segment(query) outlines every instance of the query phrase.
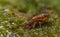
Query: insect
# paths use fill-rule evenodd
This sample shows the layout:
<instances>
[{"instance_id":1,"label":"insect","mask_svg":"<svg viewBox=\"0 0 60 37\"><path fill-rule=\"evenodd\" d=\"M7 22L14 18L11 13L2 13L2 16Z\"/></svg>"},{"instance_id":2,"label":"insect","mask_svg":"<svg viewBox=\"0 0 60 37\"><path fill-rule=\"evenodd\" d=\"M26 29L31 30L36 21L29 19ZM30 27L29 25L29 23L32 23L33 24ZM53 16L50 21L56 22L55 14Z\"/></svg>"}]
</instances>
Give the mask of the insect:
<instances>
[{"instance_id":1,"label":"insect","mask_svg":"<svg viewBox=\"0 0 60 37\"><path fill-rule=\"evenodd\" d=\"M37 15L32 17L25 26L25 28L30 29L34 28L38 25L35 24L40 23L39 25L40 25L45 22L47 22L49 15L50 14L44 13Z\"/></svg>"}]
</instances>

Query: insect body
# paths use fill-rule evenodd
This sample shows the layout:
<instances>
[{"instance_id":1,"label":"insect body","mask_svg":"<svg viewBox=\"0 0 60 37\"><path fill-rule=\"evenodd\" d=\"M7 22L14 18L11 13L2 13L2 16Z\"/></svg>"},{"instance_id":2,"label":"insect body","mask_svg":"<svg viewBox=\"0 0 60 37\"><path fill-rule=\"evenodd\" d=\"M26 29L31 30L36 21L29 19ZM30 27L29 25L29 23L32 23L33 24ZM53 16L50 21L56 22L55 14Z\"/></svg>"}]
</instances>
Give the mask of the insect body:
<instances>
[{"instance_id":1,"label":"insect body","mask_svg":"<svg viewBox=\"0 0 60 37\"><path fill-rule=\"evenodd\" d=\"M40 14L31 18L31 20L29 20L27 24L25 26L26 28L31 29L37 26L36 25L35 23L39 23L40 21L40 25L48 20L49 14L43 14L45 13L41 14Z\"/></svg>"},{"instance_id":2,"label":"insect body","mask_svg":"<svg viewBox=\"0 0 60 37\"><path fill-rule=\"evenodd\" d=\"M43 22L47 20L48 18L48 14L40 14L38 15L33 17L32 20L36 22Z\"/></svg>"}]
</instances>

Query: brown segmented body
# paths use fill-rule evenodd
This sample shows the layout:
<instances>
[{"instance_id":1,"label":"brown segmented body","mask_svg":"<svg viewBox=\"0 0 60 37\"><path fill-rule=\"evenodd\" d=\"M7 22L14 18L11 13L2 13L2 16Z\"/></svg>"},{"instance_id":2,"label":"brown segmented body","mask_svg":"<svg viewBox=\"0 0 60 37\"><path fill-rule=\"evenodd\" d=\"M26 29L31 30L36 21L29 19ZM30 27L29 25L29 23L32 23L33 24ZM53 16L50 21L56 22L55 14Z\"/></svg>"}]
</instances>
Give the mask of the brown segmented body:
<instances>
[{"instance_id":1,"label":"brown segmented body","mask_svg":"<svg viewBox=\"0 0 60 37\"><path fill-rule=\"evenodd\" d=\"M33 17L32 20L36 22L43 22L47 20L49 15L47 14L40 14L38 15Z\"/></svg>"},{"instance_id":2,"label":"brown segmented body","mask_svg":"<svg viewBox=\"0 0 60 37\"><path fill-rule=\"evenodd\" d=\"M48 20L49 14L45 13L47 14L43 13L41 14L40 14L31 18L30 22L29 20L28 22L25 26L25 28L30 29L34 28L35 26L35 24L33 23L38 22L42 23L40 25L44 22L46 22Z\"/></svg>"}]
</instances>

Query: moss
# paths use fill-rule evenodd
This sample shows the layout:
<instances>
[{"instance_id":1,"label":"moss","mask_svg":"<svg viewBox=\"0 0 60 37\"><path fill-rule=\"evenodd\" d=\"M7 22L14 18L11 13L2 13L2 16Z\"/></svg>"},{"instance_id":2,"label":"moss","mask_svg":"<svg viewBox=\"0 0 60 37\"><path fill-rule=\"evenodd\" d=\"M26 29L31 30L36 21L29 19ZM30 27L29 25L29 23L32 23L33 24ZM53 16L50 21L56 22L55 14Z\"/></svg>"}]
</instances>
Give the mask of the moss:
<instances>
[{"instance_id":1,"label":"moss","mask_svg":"<svg viewBox=\"0 0 60 37\"><path fill-rule=\"evenodd\" d=\"M4 0L4 1L2 0L0 2L1 5L0 5L0 26L3 26L3 28L0 28L0 35L1 37L6 37L9 36L9 37L13 37L16 36L17 37L20 36L20 37L60 37L60 15L59 12L60 12L60 6L59 6L59 3L60 1L59 0L46 0L44 1L44 0L41 1L40 0L34 0L32 1L32 0L26 0L26 1L24 0L21 2L21 0L20 0L20 3L19 0L14 0L14 2L13 1L9 1L7 2L7 0ZM49 13L50 16L49 16L49 19L47 23L42 24L42 27L36 28L33 29L33 28L30 30L24 28L24 25L25 25L24 23L26 23L26 21L28 22L27 20L29 19L29 17L31 17L32 16L35 15L35 14L38 15L39 13L43 13L44 12L44 10L42 10L43 12L41 12L41 10L39 8L46 7L46 6L52 6L52 9L49 10L49 9L47 9L47 13ZM10 10L8 12L4 11L6 8ZM14 6L16 6L15 8ZM21 10L19 11L19 10ZM18 11L16 12L16 11ZM17 13L17 15L16 14ZM25 1L25 2L24 1ZM51 1L52 1L52 2ZM56 1L57 1L57 2ZM56 2L56 3L55 2ZM56 4L56 5L55 5ZM38 10L39 9L39 10ZM15 10L15 11L14 10ZM39 11L40 11L40 12ZM17 16L18 15L18 16ZM24 25L23 24L24 24Z\"/></svg>"}]
</instances>

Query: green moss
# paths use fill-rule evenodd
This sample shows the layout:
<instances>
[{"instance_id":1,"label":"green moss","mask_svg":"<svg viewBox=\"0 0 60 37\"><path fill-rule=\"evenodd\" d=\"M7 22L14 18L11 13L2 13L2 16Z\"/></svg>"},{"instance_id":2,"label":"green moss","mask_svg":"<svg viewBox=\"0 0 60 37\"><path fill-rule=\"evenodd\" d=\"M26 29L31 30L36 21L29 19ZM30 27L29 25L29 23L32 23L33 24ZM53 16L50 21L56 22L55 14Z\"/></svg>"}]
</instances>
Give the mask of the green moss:
<instances>
[{"instance_id":1,"label":"green moss","mask_svg":"<svg viewBox=\"0 0 60 37\"><path fill-rule=\"evenodd\" d=\"M60 37L60 15L59 12L60 12L60 6L59 6L59 3L60 1L59 0L46 0L44 1L44 0L42 0L40 1L40 0L34 0L32 1L32 0L26 0L27 1L23 0L22 2L21 0L19 1L19 0L14 0L15 2L12 1L9 1L7 2L7 0L0 0L0 6L1 8L0 8L0 26L3 26L3 28L0 28L0 35L2 35L2 37L4 37L7 36L9 34L10 37L12 37L12 36L17 36L17 37L20 36L20 37L56 37L57 36ZM38 11L38 8L40 8L44 6L45 7L45 6L52 5L52 7L55 7L55 8L52 8L52 10L48 11L49 14L50 16L49 19L47 23L44 23L43 27L40 28L35 28L31 30L28 30L24 28L24 26L22 24L28 20L29 17L31 17L32 15L37 13L38 14L38 13L41 13ZM22 17L18 17L18 16L17 17L14 10L17 10L18 13L17 14L19 13L19 16L22 16ZM7 7L10 11L7 12L7 13L5 13L6 11L4 11ZM16 8L14 6L16 6ZM13 15L12 13L14 13ZM19 11L19 10L21 10ZM24 12L24 11L26 11ZM4 12L2 13L2 12ZM25 12L27 12L25 13ZM11 35L13 35L11 36ZM25 1L25 2L24 1ZM9 5L8 4L9 4ZM20 12L21 11L21 12ZM21 26L22 25L22 26Z\"/></svg>"}]
</instances>

